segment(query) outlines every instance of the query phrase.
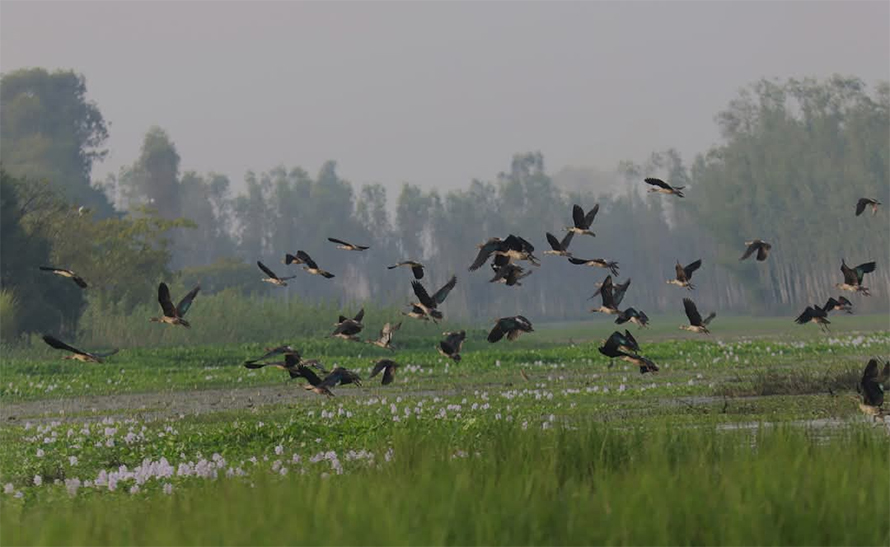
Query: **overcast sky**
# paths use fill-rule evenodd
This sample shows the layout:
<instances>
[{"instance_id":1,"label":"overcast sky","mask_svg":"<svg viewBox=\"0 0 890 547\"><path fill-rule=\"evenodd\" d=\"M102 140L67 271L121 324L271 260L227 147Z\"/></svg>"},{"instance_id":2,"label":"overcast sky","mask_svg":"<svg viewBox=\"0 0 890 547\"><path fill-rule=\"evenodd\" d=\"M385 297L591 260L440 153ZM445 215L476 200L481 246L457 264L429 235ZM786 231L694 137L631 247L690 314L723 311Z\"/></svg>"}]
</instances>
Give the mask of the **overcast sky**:
<instances>
[{"instance_id":1,"label":"overcast sky","mask_svg":"<svg viewBox=\"0 0 890 547\"><path fill-rule=\"evenodd\" d=\"M246 170L263 171L280 164L303 167L314 174L326 159L337 159L340 174L354 183L381 182L394 189L404 181L447 188L464 187L471 178L490 179L507 168L514 152L542 150L551 173L567 165L613 168L620 159L643 160L651 151L675 146L689 159L719 138L713 118L743 86L761 77L855 75L870 84L890 79L890 2L805 2L393 2L45 2L4 0L0 6L0 71L34 66L72 69L86 76L89 94L110 124L109 157L93 171L97 179L136 159L144 133L152 124L166 128L179 150L183 170L225 172L239 188Z\"/></svg>"}]
</instances>

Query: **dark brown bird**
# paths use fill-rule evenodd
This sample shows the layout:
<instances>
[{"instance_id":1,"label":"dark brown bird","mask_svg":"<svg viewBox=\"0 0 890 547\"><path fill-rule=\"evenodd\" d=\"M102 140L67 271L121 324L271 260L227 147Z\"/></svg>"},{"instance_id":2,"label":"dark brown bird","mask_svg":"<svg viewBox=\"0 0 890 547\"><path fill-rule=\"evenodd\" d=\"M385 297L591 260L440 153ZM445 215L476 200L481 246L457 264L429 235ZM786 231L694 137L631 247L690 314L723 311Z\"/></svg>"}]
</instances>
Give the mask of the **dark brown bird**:
<instances>
[{"instance_id":1,"label":"dark brown bird","mask_svg":"<svg viewBox=\"0 0 890 547\"><path fill-rule=\"evenodd\" d=\"M42 338L46 344L56 349L67 351L72 353L72 355L67 355L62 358L67 359L76 360L84 362L103 363L106 357L116 354L120 350L116 349L109 352L103 353L92 353L83 351L67 344L48 334L44 334Z\"/></svg>"},{"instance_id":2,"label":"dark brown bird","mask_svg":"<svg viewBox=\"0 0 890 547\"><path fill-rule=\"evenodd\" d=\"M880 360L873 358L868 361L863 373L863 375L857 389L862 398L860 405L860 409L867 414L878 418L882 418L884 413L882 407L884 399L884 385L890 377L890 362L884 363L883 369L879 372Z\"/></svg>"},{"instance_id":3,"label":"dark brown bird","mask_svg":"<svg viewBox=\"0 0 890 547\"><path fill-rule=\"evenodd\" d=\"M437 351L444 356L454 360L455 362L459 362L462 359L460 354L466 335L466 331L462 330L455 332L449 332L443 333L445 340L440 341L437 347Z\"/></svg>"},{"instance_id":4,"label":"dark brown bird","mask_svg":"<svg viewBox=\"0 0 890 547\"><path fill-rule=\"evenodd\" d=\"M878 206L882 204L878 200L869 198L860 198L857 203L856 208L856 216L860 216L864 211L866 207L870 205L872 209L873 216L877 214Z\"/></svg>"},{"instance_id":5,"label":"dark brown bird","mask_svg":"<svg viewBox=\"0 0 890 547\"><path fill-rule=\"evenodd\" d=\"M88 285L83 278L79 276L69 269L57 268L54 267L40 266L39 269L44 271L48 271L60 276L65 277L70 279L81 288L84 289L88 287Z\"/></svg>"},{"instance_id":6,"label":"dark brown bird","mask_svg":"<svg viewBox=\"0 0 890 547\"><path fill-rule=\"evenodd\" d=\"M389 269L393 269L404 266L410 267L415 279L419 280L423 278L424 274L424 267L421 263L414 261L403 261L394 265L386 267Z\"/></svg>"},{"instance_id":7,"label":"dark brown bird","mask_svg":"<svg viewBox=\"0 0 890 547\"><path fill-rule=\"evenodd\" d=\"M526 270L520 266L509 262L509 259L506 259L506 263L498 267L497 260L490 265L495 275L488 281L494 283L502 283L508 286L521 286L520 280L532 274L532 270ZM500 256L496 258L505 258Z\"/></svg>"},{"instance_id":8,"label":"dark brown bird","mask_svg":"<svg viewBox=\"0 0 890 547\"><path fill-rule=\"evenodd\" d=\"M843 296L841 296L836 300L831 296L822 308L825 312L838 311L846 312L848 314L852 314L852 303L848 299Z\"/></svg>"},{"instance_id":9,"label":"dark brown bird","mask_svg":"<svg viewBox=\"0 0 890 547\"><path fill-rule=\"evenodd\" d=\"M691 284L691 278L694 272L699 269L702 263L701 258L691 263L684 267L678 261L675 267L675 273L676 271L675 279L667 280L666 283L676 285L680 287L684 287L688 290L694 290L695 286Z\"/></svg>"},{"instance_id":10,"label":"dark brown bird","mask_svg":"<svg viewBox=\"0 0 890 547\"><path fill-rule=\"evenodd\" d=\"M875 269L875 262L864 263L852 269L845 264L845 260L842 260L841 270L844 277L844 282L835 284L838 289L857 293L861 293L865 296L870 296L869 288L862 286L864 274L873 272Z\"/></svg>"},{"instance_id":11,"label":"dark brown bird","mask_svg":"<svg viewBox=\"0 0 890 547\"><path fill-rule=\"evenodd\" d=\"M652 186L649 190L650 193L654 192L677 196L683 199L684 195L681 190L685 188L685 186L678 186L674 187L660 179L656 178L645 178L644 182Z\"/></svg>"},{"instance_id":12,"label":"dark brown bird","mask_svg":"<svg viewBox=\"0 0 890 547\"><path fill-rule=\"evenodd\" d=\"M534 330L530 321L522 315L500 318L488 335L487 339L489 343L494 343L500 340L506 335L507 339L511 341L515 340L524 332L533 332Z\"/></svg>"},{"instance_id":13,"label":"dark brown bird","mask_svg":"<svg viewBox=\"0 0 890 547\"><path fill-rule=\"evenodd\" d=\"M568 257L572 254L568 251L568 247L572 240L575 234L573 231L569 231L560 242L554 235L548 232L546 234L546 238L552 250L547 250L542 253L548 255L546 254Z\"/></svg>"},{"instance_id":14,"label":"dark brown bird","mask_svg":"<svg viewBox=\"0 0 890 547\"><path fill-rule=\"evenodd\" d=\"M383 370L383 375L381 385L388 385L393 382L395 371L399 366L396 362L388 359L382 359L377 361L373 368L369 378L373 378Z\"/></svg>"},{"instance_id":15,"label":"dark brown bird","mask_svg":"<svg viewBox=\"0 0 890 547\"><path fill-rule=\"evenodd\" d=\"M268 282L277 286L287 286L286 280L292 279L296 277L296 276L279 277L270 269L266 266L260 261L256 261L258 266L268 277L262 279L263 281Z\"/></svg>"},{"instance_id":16,"label":"dark brown bird","mask_svg":"<svg viewBox=\"0 0 890 547\"><path fill-rule=\"evenodd\" d=\"M573 217L573 226L567 227L566 231L580 235L589 235L595 237L595 233L589 229L592 224L599 209L599 204L597 204L585 214L581 206L574 204L572 213Z\"/></svg>"},{"instance_id":17,"label":"dark brown bird","mask_svg":"<svg viewBox=\"0 0 890 547\"><path fill-rule=\"evenodd\" d=\"M619 314L615 321L616 324L623 324L629 321L641 328L648 327L649 319L647 315L642 311L637 310L633 307L629 307L621 312Z\"/></svg>"},{"instance_id":18,"label":"dark brown bird","mask_svg":"<svg viewBox=\"0 0 890 547\"><path fill-rule=\"evenodd\" d=\"M612 287L613 299L616 306L619 306L631 282L631 278L629 278L622 284L613 284ZM595 283L597 289L592 296L587 299L592 299L601 293L602 286L606 281Z\"/></svg>"},{"instance_id":19,"label":"dark brown bird","mask_svg":"<svg viewBox=\"0 0 890 547\"><path fill-rule=\"evenodd\" d=\"M655 363L649 359L638 354L639 347L636 341L628 331L623 334L615 330L598 350L611 359L618 357L639 367L640 373L657 372L659 369ZM609 368L613 365L610 363Z\"/></svg>"},{"instance_id":20,"label":"dark brown bird","mask_svg":"<svg viewBox=\"0 0 890 547\"><path fill-rule=\"evenodd\" d=\"M181 325L190 329L190 323L183 319L183 317L191 306L192 302L201 288L197 286L184 296L177 306L173 305L168 287L164 282L160 282L158 290L158 300L163 312L161 318L153 317L149 319L152 322L159 322L174 325Z\"/></svg>"},{"instance_id":21,"label":"dark brown bird","mask_svg":"<svg viewBox=\"0 0 890 547\"><path fill-rule=\"evenodd\" d=\"M353 251L362 251L366 250L370 248L369 246L365 246L357 245L341 240L334 238L329 237L328 241L338 244L337 248L339 249Z\"/></svg>"},{"instance_id":22,"label":"dark brown bird","mask_svg":"<svg viewBox=\"0 0 890 547\"><path fill-rule=\"evenodd\" d=\"M309 273L315 275L320 275L325 278L329 279L334 277L335 275L319 268L315 261L304 251L298 250L295 258L299 260L298 264L304 264L303 269Z\"/></svg>"},{"instance_id":23,"label":"dark brown bird","mask_svg":"<svg viewBox=\"0 0 890 547\"><path fill-rule=\"evenodd\" d=\"M698 311L694 302L688 298L684 298L683 300L685 312L689 321L690 325L682 325L678 328L696 333L711 334L706 325L717 315L715 313L710 314L707 319L703 319Z\"/></svg>"},{"instance_id":24,"label":"dark brown bird","mask_svg":"<svg viewBox=\"0 0 890 547\"><path fill-rule=\"evenodd\" d=\"M830 322L827 317L827 312L817 306L809 306L794 320L798 324L803 325L810 322L818 324L822 330L827 332Z\"/></svg>"},{"instance_id":25,"label":"dark brown bird","mask_svg":"<svg viewBox=\"0 0 890 547\"><path fill-rule=\"evenodd\" d=\"M352 341L360 342L360 339L356 336L362 331L363 327L362 321L364 314L364 309L362 308L355 317L351 319L341 315L338 317L338 321L335 325L335 330L330 336Z\"/></svg>"},{"instance_id":26,"label":"dark brown bird","mask_svg":"<svg viewBox=\"0 0 890 547\"><path fill-rule=\"evenodd\" d=\"M619 264L615 261L610 261L601 258L589 259L581 259L569 256L568 261L573 264L578 265L582 265L607 269L614 275L618 276L619 270Z\"/></svg>"},{"instance_id":27,"label":"dark brown bird","mask_svg":"<svg viewBox=\"0 0 890 547\"><path fill-rule=\"evenodd\" d=\"M416 306L423 310L425 314L431 317L434 321L442 319L443 315L441 311L435 308L440 304L442 304L456 284L456 276L453 275L446 284L440 287L431 297L423 286L419 281L412 281L411 284L415 294L420 302L412 303L412 306Z\"/></svg>"},{"instance_id":28,"label":"dark brown bird","mask_svg":"<svg viewBox=\"0 0 890 547\"><path fill-rule=\"evenodd\" d=\"M613 288L611 275L608 275L603 282L599 290L602 299L602 303L600 307L591 309L590 312L596 312L616 315L620 313L614 300L613 293Z\"/></svg>"},{"instance_id":29,"label":"dark brown bird","mask_svg":"<svg viewBox=\"0 0 890 547\"><path fill-rule=\"evenodd\" d=\"M771 244L758 239L751 241L746 241L745 244L747 247L744 253L738 260L742 261L746 259L756 252L757 253L756 258L757 261L765 261L771 248Z\"/></svg>"}]
</instances>

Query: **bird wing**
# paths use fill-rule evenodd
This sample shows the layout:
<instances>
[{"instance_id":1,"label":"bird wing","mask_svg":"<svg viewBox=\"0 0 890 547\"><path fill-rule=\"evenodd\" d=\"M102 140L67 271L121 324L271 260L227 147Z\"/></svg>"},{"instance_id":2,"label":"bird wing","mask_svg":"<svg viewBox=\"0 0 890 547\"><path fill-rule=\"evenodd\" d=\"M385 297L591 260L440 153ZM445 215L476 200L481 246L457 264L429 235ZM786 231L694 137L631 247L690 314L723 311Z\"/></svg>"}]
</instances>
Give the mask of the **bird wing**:
<instances>
[{"instance_id":1,"label":"bird wing","mask_svg":"<svg viewBox=\"0 0 890 547\"><path fill-rule=\"evenodd\" d=\"M613 292L613 297L616 308L620 304L630 284L630 278L623 284L614 285Z\"/></svg>"},{"instance_id":2,"label":"bird wing","mask_svg":"<svg viewBox=\"0 0 890 547\"><path fill-rule=\"evenodd\" d=\"M420 303L429 308L433 308L437 305L430 297L426 290L420 282L416 281L412 281L411 284L415 294L420 301Z\"/></svg>"},{"instance_id":3,"label":"bird wing","mask_svg":"<svg viewBox=\"0 0 890 547\"><path fill-rule=\"evenodd\" d=\"M451 290L455 287L457 279L455 275L453 275L448 282L439 289L432 295L432 299L434 300L436 304L440 304L444 302Z\"/></svg>"},{"instance_id":4,"label":"bird wing","mask_svg":"<svg viewBox=\"0 0 890 547\"><path fill-rule=\"evenodd\" d=\"M685 311L691 325L696 326L702 326L702 318L695 304L692 300L688 298L684 298L683 300Z\"/></svg>"},{"instance_id":5,"label":"bird wing","mask_svg":"<svg viewBox=\"0 0 890 547\"><path fill-rule=\"evenodd\" d=\"M583 228L588 229L592 224L598 212L599 208L598 202L591 210L587 212L583 219Z\"/></svg>"},{"instance_id":6,"label":"bird wing","mask_svg":"<svg viewBox=\"0 0 890 547\"><path fill-rule=\"evenodd\" d=\"M711 312L707 317L703 319L702 324L706 326L717 316L716 312Z\"/></svg>"},{"instance_id":7,"label":"bird wing","mask_svg":"<svg viewBox=\"0 0 890 547\"><path fill-rule=\"evenodd\" d=\"M278 279L278 276L267 267L260 261L257 261L257 264L260 269L268 276L273 279Z\"/></svg>"},{"instance_id":8,"label":"bird wing","mask_svg":"<svg viewBox=\"0 0 890 547\"><path fill-rule=\"evenodd\" d=\"M389 366L385 367L382 380L382 385L388 385L394 381L394 377L395 371L398 365L394 362L390 362Z\"/></svg>"},{"instance_id":9,"label":"bird wing","mask_svg":"<svg viewBox=\"0 0 890 547\"><path fill-rule=\"evenodd\" d=\"M573 225L578 228L583 228L584 218L584 212L582 208L578 205L574 203L572 213L573 221Z\"/></svg>"},{"instance_id":10,"label":"bird wing","mask_svg":"<svg viewBox=\"0 0 890 547\"><path fill-rule=\"evenodd\" d=\"M629 330L625 330L624 336L628 342L628 346L636 351L640 350L639 346L637 342Z\"/></svg>"},{"instance_id":11,"label":"bird wing","mask_svg":"<svg viewBox=\"0 0 890 547\"><path fill-rule=\"evenodd\" d=\"M644 182L650 185L657 186L666 189L672 189L672 187L668 184L662 180L657 178L653 178L644 178Z\"/></svg>"},{"instance_id":12,"label":"bird wing","mask_svg":"<svg viewBox=\"0 0 890 547\"><path fill-rule=\"evenodd\" d=\"M474 271L481 267L488 259L492 253L501 248L503 242L499 241L489 241L482 246L479 251L476 258L469 268L470 271Z\"/></svg>"},{"instance_id":13,"label":"bird wing","mask_svg":"<svg viewBox=\"0 0 890 547\"><path fill-rule=\"evenodd\" d=\"M756 243L752 242L752 244L747 246L746 250L743 254L739 259L741 261L746 259L752 255L755 251L759 249Z\"/></svg>"},{"instance_id":14,"label":"bird wing","mask_svg":"<svg viewBox=\"0 0 890 547\"><path fill-rule=\"evenodd\" d=\"M766 243L761 242L757 250L757 254L756 261L763 261L767 259L769 250L771 249L771 245Z\"/></svg>"},{"instance_id":15,"label":"bird wing","mask_svg":"<svg viewBox=\"0 0 890 547\"><path fill-rule=\"evenodd\" d=\"M169 289L165 282L160 282L158 290L158 300L163 312L164 316L171 317L177 317L177 311L172 302Z\"/></svg>"},{"instance_id":16,"label":"bird wing","mask_svg":"<svg viewBox=\"0 0 890 547\"><path fill-rule=\"evenodd\" d=\"M687 280L686 276L685 271L679 262L675 265L676 277L676 279L680 281L685 281Z\"/></svg>"},{"instance_id":17,"label":"bird wing","mask_svg":"<svg viewBox=\"0 0 890 547\"><path fill-rule=\"evenodd\" d=\"M328 237L328 241L339 244L352 247L353 245L345 241L338 239Z\"/></svg>"},{"instance_id":18,"label":"bird wing","mask_svg":"<svg viewBox=\"0 0 890 547\"><path fill-rule=\"evenodd\" d=\"M512 318L500 318L489 333L487 337L488 342L493 343L497 342L503 337L506 332L512 325Z\"/></svg>"},{"instance_id":19,"label":"bird wing","mask_svg":"<svg viewBox=\"0 0 890 547\"><path fill-rule=\"evenodd\" d=\"M825 312L832 310L838 305L839 305L839 302L832 297L830 297L826 303L822 308Z\"/></svg>"},{"instance_id":20,"label":"bird wing","mask_svg":"<svg viewBox=\"0 0 890 547\"><path fill-rule=\"evenodd\" d=\"M385 369L388 360L383 359L376 362L368 378L374 378L381 371Z\"/></svg>"},{"instance_id":21,"label":"bird wing","mask_svg":"<svg viewBox=\"0 0 890 547\"><path fill-rule=\"evenodd\" d=\"M856 208L856 213L855 211L856 216L861 215L864 211L866 207L870 202L870 200L866 198L860 198L857 203Z\"/></svg>"},{"instance_id":22,"label":"bird wing","mask_svg":"<svg viewBox=\"0 0 890 547\"><path fill-rule=\"evenodd\" d=\"M546 237L548 243L554 251L560 251L564 250L559 240L551 233L547 232ZM571 233L573 232L568 232Z\"/></svg>"},{"instance_id":23,"label":"bird wing","mask_svg":"<svg viewBox=\"0 0 890 547\"><path fill-rule=\"evenodd\" d=\"M516 240L520 243L520 250L525 252L530 253L534 252L535 248L531 243L520 236L515 236Z\"/></svg>"},{"instance_id":24,"label":"bird wing","mask_svg":"<svg viewBox=\"0 0 890 547\"><path fill-rule=\"evenodd\" d=\"M286 253L285 260L285 264L289 265L292 264L299 264L303 263L303 260L302 260L296 256L292 255L293 254Z\"/></svg>"},{"instance_id":25,"label":"bird wing","mask_svg":"<svg viewBox=\"0 0 890 547\"><path fill-rule=\"evenodd\" d=\"M613 294L613 287L611 275L607 276L599 290L602 297L603 306L609 308L615 308L615 304Z\"/></svg>"},{"instance_id":26,"label":"bird wing","mask_svg":"<svg viewBox=\"0 0 890 547\"><path fill-rule=\"evenodd\" d=\"M77 275L73 275L72 278L75 283L81 288L86 288L89 286L88 285L85 280L81 277Z\"/></svg>"},{"instance_id":27,"label":"bird wing","mask_svg":"<svg viewBox=\"0 0 890 547\"><path fill-rule=\"evenodd\" d=\"M47 344L56 349L65 350L76 354L85 355L91 355L85 352L67 344L50 335L46 334L42 337Z\"/></svg>"},{"instance_id":28,"label":"bird wing","mask_svg":"<svg viewBox=\"0 0 890 547\"><path fill-rule=\"evenodd\" d=\"M317 269L318 267L314 260L303 250L298 250L296 256L300 261L308 266L312 269Z\"/></svg>"},{"instance_id":29,"label":"bird wing","mask_svg":"<svg viewBox=\"0 0 890 547\"><path fill-rule=\"evenodd\" d=\"M870 273L874 271L876 266L876 262L869 262L861 264L855 268L856 277L859 284L861 284L864 276L866 273Z\"/></svg>"},{"instance_id":30,"label":"bird wing","mask_svg":"<svg viewBox=\"0 0 890 547\"><path fill-rule=\"evenodd\" d=\"M181 299L176 308L177 312L180 317L184 316L189 309L194 299L200 290L200 286L196 286L188 293Z\"/></svg>"},{"instance_id":31,"label":"bird wing","mask_svg":"<svg viewBox=\"0 0 890 547\"><path fill-rule=\"evenodd\" d=\"M572 240L574 236L574 232L567 232L560 243L562 250L567 251L568 247Z\"/></svg>"},{"instance_id":32,"label":"bird wing","mask_svg":"<svg viewBox=\"0 0 890 547\"><path fill-rule=\"evenodd\" d=\"M846 306L852 306L852 303L846 297L842 296L840 296L838 300L839 303Z\"/></svg>"},{"instance_id":33,"label":"bird wing","mask_svg":"<svg viewBox=\"0 0 890 547\"><path fill-rule=\"evenodd\" d=\"M687 280L691 278L694 271L700 268L703 260L699 259L687 265L683 270Z\"/></svg>"},{"instance_id":34,"label":"bird wing","mask_svg":"<svg viewBox=\"0 0 890 547\"><path fill-rule=\"evenodd\" d=\"M589 264L590 260L576 258L574 257L568 257L568 261L573 264L580 265L584 265Z\"/></svg>"},{"instance_id":35,"label":"bird wing","mask_svg":"<svg viewBox=\"0 0 890 547\"><path fill-rule=\"evenodd\" d=\"M354 321L360 324L364 316L364 310L363 308L354 316Z\"/></svg>"},{"instance_id":36,"label":"bird wing","mask_svg":"<svg viewBox=\"0 0 890 547\"><path fill-rule=\"evenodd\" d=\"M859 284L859 279L857 275L856 271L850 268L842 261L841 271L844 277L844 282L849 285L855 285Z\"/></svg>"},{"instance_id":37,"label":"bird wing","mask_svg":"<svg viewBox=\"0 0 890 547\"><path fill-rule=\"evenodd\" d=\"M299 364L296 371L298 375L304 378L308 381L310 385L315 386L319 386L322 381L314 371L310 368L302 364Z\"/></svg>"}]
</instances>

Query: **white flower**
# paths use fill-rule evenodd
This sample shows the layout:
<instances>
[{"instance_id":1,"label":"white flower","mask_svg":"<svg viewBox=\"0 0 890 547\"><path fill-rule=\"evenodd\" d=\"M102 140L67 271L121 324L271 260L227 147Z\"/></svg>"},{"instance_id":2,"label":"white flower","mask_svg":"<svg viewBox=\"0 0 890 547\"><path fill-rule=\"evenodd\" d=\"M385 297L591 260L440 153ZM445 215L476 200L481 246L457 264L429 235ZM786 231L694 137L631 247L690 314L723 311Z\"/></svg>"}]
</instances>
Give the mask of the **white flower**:
<instances>
[{"instance_id":1,"label":"white flower","mask_svg":"<svg viewBox=\"0 0 890 547\"><path fill-rule=\"evenodd\" d=\"M36 452L36 456L40 458L42 458L45 454L45 452L41 449L38 448Z\"/></svg>"},{"instance_id":2,"label":"white flower","mask_svg":"<svg viewBox=\"0 0 890 547\"><path fill-rule=\"evenodd\" d=\"M168 495L172 493L173 489L172 485L169 483L165 483L162 489L164 493Z\"/></svg>"},{"instance_id":3,"label":"white flower","mask_svg":"<svg viewBox=\"0 0 890 547\"><path fill-rule=\"evenodd\" d=\"M41 476L39 475L35 475L33 479L33 482L35 486L41 486L43 481Z\"/></svg>"},{"instance_id":4,"label":"white flower","mask_svg":"<svg viewBox=\"0 0 890 547\"><path fill-rule=\"evenodd\" d=\"M78 458L75 456L70 456L69 459L69 464L73 466L78 464Z\"/></svg>"}]
</instances>

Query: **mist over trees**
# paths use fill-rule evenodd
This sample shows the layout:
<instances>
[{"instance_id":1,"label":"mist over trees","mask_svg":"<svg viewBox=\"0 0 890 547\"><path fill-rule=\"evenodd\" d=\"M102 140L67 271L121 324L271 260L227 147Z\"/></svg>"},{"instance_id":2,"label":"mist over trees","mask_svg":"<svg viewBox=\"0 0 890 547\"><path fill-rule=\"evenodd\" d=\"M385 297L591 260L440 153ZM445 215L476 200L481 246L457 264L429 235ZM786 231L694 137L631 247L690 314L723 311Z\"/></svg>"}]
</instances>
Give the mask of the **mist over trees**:
<instances>
[{"instance_id":1,"label":"mist over trees","mask_svg":"<svg viewBox=\"0 0 890 547\"><path fill-rule=\"evenodd\" d=\"M433 290L456 273L459 287L448 298L448 315L475 323L519 313L541 320L589 318L590 296L607 271L569 264L565 259L543 255L548 231L560 238L571 221L571 204L601 208L593 227L596 237L576 236L569 249L580 258L603 257L620 262L620 280L634 280L622 305L654 312L680 313L681 292L664 281L673 277L674 263L703 259L694 297L700 308L721 313L795 315L804 307L837 295L841 257L852 265L875 259L878 269L865 279L875 296L853 299L857 312L887 310L890 281L887 247L888 211L854 217L855 200L866 195L890 205L888 177L890 86L881 82L871 93L859 79L836 76L826 80L761 80L743 89L716 118L723 140L686 163L675 150L657 151L641 162L625 161L612 172L593 169L564 169L555 183L540 152L519 153L491 180L471 180L463 190L442 192L406 182L394 197L380 184L353 185L338 174L336 161L328 161L314 176L298 166L277 166L244 175L245 193L233 195L228 177L215 173L182 172L174 137L158 126L149 128L135 161L102 183L90 184L92 162L101 160L108 129L96 104L87 101L85 78L74 73L29 69L2 75L0 94L3 223L0 274L3 290L16 296L21 312L16 330L74 329L85 307L102 306L125 310L154 301L157 281L175 279L185 285L202 284L204 295L229 290L242 296L403 306L412 295L406 271L385 269L400 260L420 260L428 267L424 284ZM518 287L490 284L491 270L467 271L480 243L492 236L505 237L512 232L533 242L543 264ZM281 264L284 254L305 250L324 268L337 275L331 280L300 274L285 291L262 283L254 261L261 260L282 275L300 268ZM84 296L73 286L38 282L36 268L47 262L76 270L97 285ZM647 194L642 178L654 175L686 188L686 199ZM767 262L738 261L747 239L770 240L774 249ZM337 251L328 236L372 247L364 253ZM81 204L93 209L87 216L76 212Z\"/></svg>"}]
</instances>

